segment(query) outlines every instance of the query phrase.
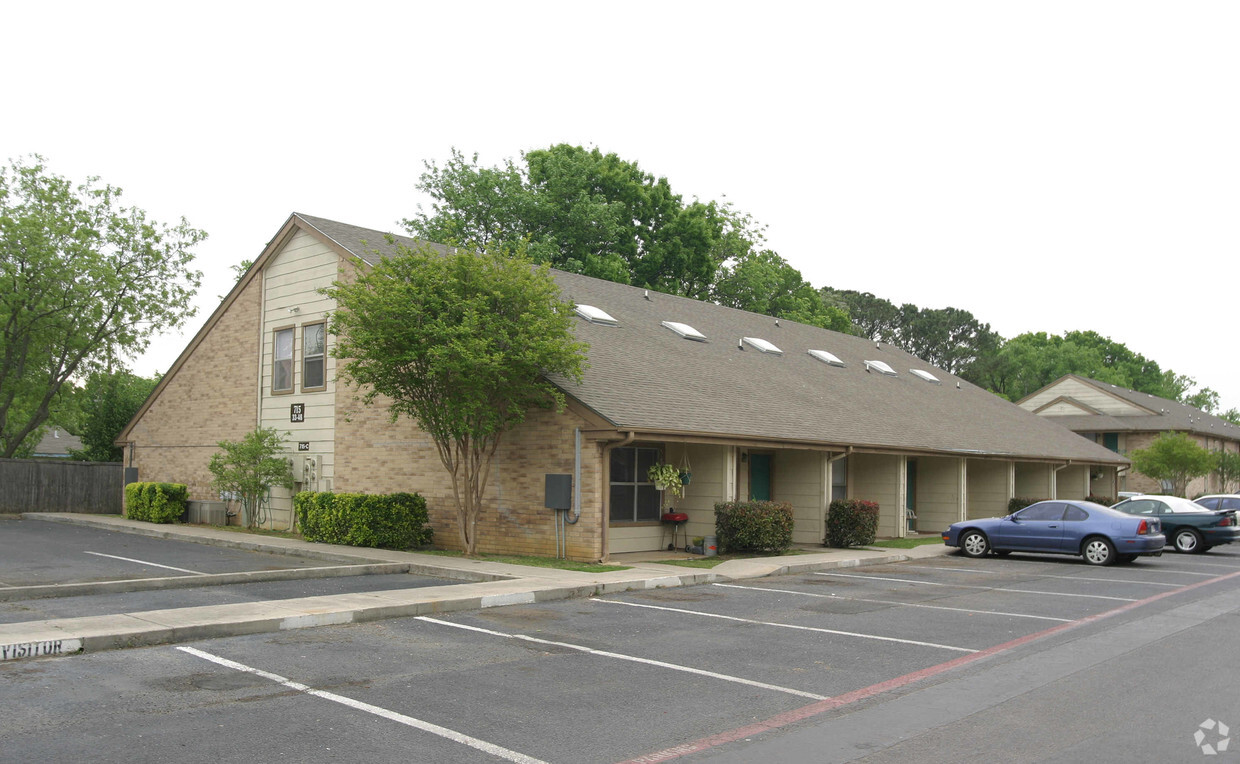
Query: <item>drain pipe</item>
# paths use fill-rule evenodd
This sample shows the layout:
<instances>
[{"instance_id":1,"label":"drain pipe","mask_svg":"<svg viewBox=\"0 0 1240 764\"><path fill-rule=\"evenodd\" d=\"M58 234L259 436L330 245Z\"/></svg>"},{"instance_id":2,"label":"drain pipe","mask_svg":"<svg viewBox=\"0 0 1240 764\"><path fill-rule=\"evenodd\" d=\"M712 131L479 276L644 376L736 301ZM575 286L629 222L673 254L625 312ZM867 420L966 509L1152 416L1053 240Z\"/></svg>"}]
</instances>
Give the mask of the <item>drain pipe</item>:
<instances>
[{"instance_id":1,"label":"drain pipe","mask_svg":"<svg viewBox=\"0 0 1240 764\"><path fill-rule=\"evenodd\" d=\"M575 524L579 521L581 513L581 490L582 452L582 436L580 428L575 428L573 495L573 509L571 517L565 516L563 520L569 524Z\"/></svg>"},{"instance_id":2,"label":"drain pipe","mask_svg":"<svg viewBox=\"0 0 1240 764\"><path fill-rule=\"evenodd\" d=\"M1055 467L1053 471L1053 483L1051 487L1053 496L1051 498L1058 499L1058 473L1062 470L1072 465L1072 460L1068 459L1065 464Z\"/></svg>"}]
</instances>

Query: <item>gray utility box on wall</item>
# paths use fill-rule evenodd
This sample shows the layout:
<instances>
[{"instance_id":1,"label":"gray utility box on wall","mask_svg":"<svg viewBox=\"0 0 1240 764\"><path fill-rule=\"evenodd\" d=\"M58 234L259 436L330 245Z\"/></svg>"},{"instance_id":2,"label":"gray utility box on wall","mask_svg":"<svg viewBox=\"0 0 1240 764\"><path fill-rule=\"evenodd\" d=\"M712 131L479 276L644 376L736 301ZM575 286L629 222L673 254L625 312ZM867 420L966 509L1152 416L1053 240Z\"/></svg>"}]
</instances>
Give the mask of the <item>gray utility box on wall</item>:
<instances>
[{"instance_id":1,"label":"gray utility box on wall","mask_svg":"<svg viewBox=\"0 0 1240 764\"><path fill-rule=\"evenodd\" d=\"M556 510L572 510L572 475L566 474L546 474L545 491L545 507Z\"/></svg>"}]
</instances>

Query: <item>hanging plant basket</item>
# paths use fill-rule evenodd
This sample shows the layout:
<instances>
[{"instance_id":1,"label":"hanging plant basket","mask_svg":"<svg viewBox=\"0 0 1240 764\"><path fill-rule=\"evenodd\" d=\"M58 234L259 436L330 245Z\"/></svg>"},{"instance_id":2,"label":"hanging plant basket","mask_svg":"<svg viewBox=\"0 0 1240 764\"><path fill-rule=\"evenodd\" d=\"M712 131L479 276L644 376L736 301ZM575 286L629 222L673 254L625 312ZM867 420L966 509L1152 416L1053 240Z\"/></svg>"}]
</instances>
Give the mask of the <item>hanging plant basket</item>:
<instances>
[{"instance_id":1,"label":"hanging plant basket","mask_svg":"<svg viewBox=\"0 0 1240 764\"><path fill-rule=\"evenodd\" d=\"M684 483L682 483L679 469L672 464L655 464L648 470L648 477L658 491L668 491L674 497L682 497Z\"/></svg>"}]
</instances>

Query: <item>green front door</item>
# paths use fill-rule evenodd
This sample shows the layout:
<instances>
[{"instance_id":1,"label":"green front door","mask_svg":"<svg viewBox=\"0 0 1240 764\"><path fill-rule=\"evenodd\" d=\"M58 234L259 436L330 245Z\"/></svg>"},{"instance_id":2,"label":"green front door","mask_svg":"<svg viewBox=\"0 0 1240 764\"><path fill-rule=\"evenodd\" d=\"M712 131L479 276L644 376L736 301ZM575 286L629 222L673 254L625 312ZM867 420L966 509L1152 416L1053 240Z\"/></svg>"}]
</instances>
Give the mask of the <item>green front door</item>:
<instances>
[{"instance_id":1,"label":"green front door","mask_svg":"<svg viewBox=\"0 0 1240 764\"><path fill-rule=\"evenodd\" d=\"M749 468L750 500L771 500L772 496L771 487L771 468L772 454L758 454L750 453L749 458Z\"/></svg>"}]
</instances>

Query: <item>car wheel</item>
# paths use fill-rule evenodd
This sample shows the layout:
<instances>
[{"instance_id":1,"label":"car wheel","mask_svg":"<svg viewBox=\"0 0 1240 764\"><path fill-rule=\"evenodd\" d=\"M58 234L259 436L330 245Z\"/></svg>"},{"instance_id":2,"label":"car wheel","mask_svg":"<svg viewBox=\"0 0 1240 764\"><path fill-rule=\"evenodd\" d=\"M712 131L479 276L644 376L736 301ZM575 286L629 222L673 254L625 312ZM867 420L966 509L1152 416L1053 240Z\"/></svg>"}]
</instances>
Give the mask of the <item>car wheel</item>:
<instances>
[{"instance_id":1,"label":"car wheel","mask_svg":"<svg viewBox=\"0 0 1240 764\"><path fill-rule=\"evenodd\" d=\"M990 544L985 534L979 531L974 530L966 532L960 542L961 553L968 557L977 558L986 556L990 551Z\"/></svg>"},{"instance_id":2,"label":"car wheel","mask_svg":"<svg viewBox=\"0 0 1240 764\"><path fill-rule=\"evenodd\" d=\"M1198 553L1204 551L1201 536L1194 530L1185 528L1175 532L1173 539L1173 543L1176 550L1182 553Z\"/></svg>"},{"instance_id":3,"label":"car wheel","mask_svg":"<svg viewBox=\"0 0 1240 764\"><path fill-rule=\"evenodd\" d=\"M1116 561L1117 556L1113 544L1104 537L1093 537L1086 540L1082 549L1082 556L1088 564L1100 566L1111 564Z\"/></svg>"},{"instance_id":4,"label":"car wheel","mask_svg":"<svg viewBox=\"0 0 1240 764\"><path fill-rule=\"evenodd\" d=\"M1117 561L1122 564L1132 563L1136 561L1139 555L1133 554L1121 554L1117 556Z\"/></svg>"}]
</instances>

